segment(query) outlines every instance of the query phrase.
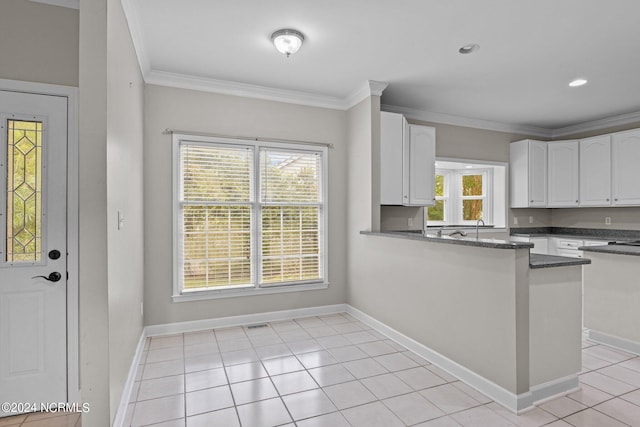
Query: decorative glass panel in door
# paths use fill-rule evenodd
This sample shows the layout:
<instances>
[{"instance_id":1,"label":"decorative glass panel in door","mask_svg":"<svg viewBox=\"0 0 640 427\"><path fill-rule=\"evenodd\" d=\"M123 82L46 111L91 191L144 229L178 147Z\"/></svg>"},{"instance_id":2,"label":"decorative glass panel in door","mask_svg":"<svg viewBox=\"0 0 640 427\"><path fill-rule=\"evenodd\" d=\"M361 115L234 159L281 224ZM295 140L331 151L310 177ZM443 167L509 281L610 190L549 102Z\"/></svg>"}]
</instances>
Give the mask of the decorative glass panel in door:
<instances>
[{"instance_id":1,"label":"decorative glass panel in door","mask_svg":"<svg viewBox=\"0 0 640 427\"><path fill-rule=\"evenodd\" d=\"M6 262L40 262L42 255L42 121L28 121L7 119L7 156L6 251Z\"/></svg>"}]
</instances>

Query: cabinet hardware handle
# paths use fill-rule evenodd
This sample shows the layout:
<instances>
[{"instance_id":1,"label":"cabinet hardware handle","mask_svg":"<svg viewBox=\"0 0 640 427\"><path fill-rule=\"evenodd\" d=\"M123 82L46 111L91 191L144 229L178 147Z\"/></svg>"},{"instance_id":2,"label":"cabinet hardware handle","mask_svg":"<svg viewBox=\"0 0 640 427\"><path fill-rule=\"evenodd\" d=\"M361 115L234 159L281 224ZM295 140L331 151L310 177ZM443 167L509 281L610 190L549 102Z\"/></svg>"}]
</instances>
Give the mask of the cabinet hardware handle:
<instances>
[{"instance_id":1,"label":"cabinet hardware handle","mask_svg":"<svg viewBox=\"0 0 640 427\"><path fill-rule=\"evenodd\" d=\"M609 199L608 197L606 200L607 202L611 200Z\"/></svg>"},{"instance_id":2,"label":"cabinet hardware handle","mask_svg":"<svg viewBox=\"0 0 640 427\"><path fill-rule=\"evenodd\" d=\"M618 201L618 198L615 198L614 201Z\"/></svg>"}]
</instances>

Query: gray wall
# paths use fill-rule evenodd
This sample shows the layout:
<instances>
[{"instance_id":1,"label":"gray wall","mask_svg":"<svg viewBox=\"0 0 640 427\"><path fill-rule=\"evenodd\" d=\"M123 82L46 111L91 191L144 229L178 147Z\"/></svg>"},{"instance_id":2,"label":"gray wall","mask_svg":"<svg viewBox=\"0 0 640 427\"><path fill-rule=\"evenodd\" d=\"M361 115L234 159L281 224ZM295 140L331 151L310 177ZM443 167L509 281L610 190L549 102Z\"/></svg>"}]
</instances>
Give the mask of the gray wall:
<instances>
[{"instance_id":1,"label":"gray wall","mask_svg":"<svg viewBox=\"0 0 640 427\"><path fill-rule=\"evenodd\" d=\"M346 299L346 218L347 194L346 187L347 155L346 112L179 89L148 85L145 92L144 194L145 260L145 325L151 325L178 322L343 303ZM171 136L161 134L167 128L188 131L230 135L334 143L334 148L329 150L329 289L259 296L228 298L176 303L172 302L173 279L172 260L172 162Z\"/></svg>"},{"instance_id":2,"label":"gray wall","mask_svg":"<svg viewBox=\"0 0 640 427\"><path fill-rule=\"evenodd\" d=\"M110 414L113 421L143 327L142 305L144 280L143 231L143 156L144 84L120 0L108 0L107 37L107 193L108 284L109 312L109 358ZM118 231L118 210L124 215L124 226Z\"/></svg>"},{"instance_id":3,"label":"gray wall","mask_svg":"<svg viewBox=\"0 0 640 427\"><path fill-rule=\"evenodd\" d=\"M78 72L79 14L78 10L47 5L24 0L1 0L0 5L0 78L72 86L78 86Z\"/></svg>"},{"instance_id":4,"label":"gray wall","mask_svg":"<svg viewBox=\"0 0 640 427\"><path fill-rule=\"evenodd\" d=\"M97 0L82 3L80 11L79 85L80 89L79 110L80 164L79 179L80 217L80 344L82 400L91 404L91 411L83 415L82 424L88 427L110 425L113 421L143 325L140 310L143 289L142 246L143 237L142 210L143 84L119 0ZM125 213L125 228L117 232L117 209Z\"/></svg>"},{"instance_id":5,"label":"gray wall","mask_svg":"<svg viewBox=\"0 0 640 427\"><path fill-rule=\"evenodd\" d=\"M107 143L107 0L83 1L80 8L79 89L79 167L80 299L80 370L82 401L91 404L91 411L82 415L82 424L86 427L110 425L109 390L109 352L107 234Z\"/></svg>"}]
</instances>

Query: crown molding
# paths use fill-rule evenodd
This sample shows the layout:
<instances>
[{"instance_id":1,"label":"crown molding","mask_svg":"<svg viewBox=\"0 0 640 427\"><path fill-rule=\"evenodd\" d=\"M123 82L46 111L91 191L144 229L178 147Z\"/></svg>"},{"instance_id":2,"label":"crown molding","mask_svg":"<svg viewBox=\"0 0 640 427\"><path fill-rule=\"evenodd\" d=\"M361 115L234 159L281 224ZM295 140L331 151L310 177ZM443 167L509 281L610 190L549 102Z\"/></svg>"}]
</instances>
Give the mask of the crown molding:
<instances>
[{"instance_id":1,"label":"crown molding","mask_svg":"<svg viewBox=\"0 0 640 427\"><path fill-rule=\"evenodd\" d=\"M595 130L603 129L635 123L640 123L640 111L611 117L559 128L552 130L552 137L555 138L568 136L583 132L587 132Z\"/></svg>"},{"instance_id":2,"label":"crown molding","mask_svg":"<svg viewBox=\"0 0 640 427\"><path fill-rule=\"evenodd\" d=\"M339 98L316 94L297 91L286 90L248 84L198 77L189 76L175 73L156 71L150 71L145 77L146 84L150 84L195 90L214 93L244 97L316 107L345 110L349 108L347 101Z\"/></svg>"},{"instance_id":3,"label":"crown molding","mask_svg":"<svg viewBox=\"0 0 640 427\"><path fill-rule=\"evenodd\" d=\"M349 94L345 100L346 108L344 109L349 109L361 102L363 100L370 96L381 96L383 91L385 90L388 85L388 83L371 80L366 80L360 87L350 94Z\"/></svg>"},{"instance_id":4,"label":"crown molding","mask_svg":"<svg viewBox=\"0 0 640 427\"><path fill-rule=\"evenodd\" d=\"M549 129L531 126L507 124L488 120L470 118L441 113L425 111L383 104L380 108L385 111L399 113L410 119L445 124L474 128L495 131L521 134L531 136L546 138L551 138L553 132Z\"/></svg>"},{"instance_id":5,"label":"crown molding","mask_svg":"<svg viewBox=\"0 0 640 427\"><path fill-rule=\"evenodd\" d=\"M74 9L79 9L80 5L80 0L30 0L33 2L41 3L56 6Z\"/></svg>"}]
</instances>

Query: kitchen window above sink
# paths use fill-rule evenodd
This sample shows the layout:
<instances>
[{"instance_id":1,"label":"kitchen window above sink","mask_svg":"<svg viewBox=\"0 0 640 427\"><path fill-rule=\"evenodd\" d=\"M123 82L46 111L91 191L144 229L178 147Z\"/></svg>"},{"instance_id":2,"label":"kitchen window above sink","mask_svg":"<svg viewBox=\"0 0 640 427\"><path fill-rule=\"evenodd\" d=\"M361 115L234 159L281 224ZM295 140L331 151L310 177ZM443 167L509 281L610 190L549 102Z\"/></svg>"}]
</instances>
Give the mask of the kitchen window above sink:
<instances>
[{"instance_id":1,"label":"kitchen window above sink","mask_svg":"<svg viewBox=\"0 0 640 427\"><path fill-rule=\"evenodd\" d=\"M448 159L436 159L435 189L436 201L434 206L426 208L426 226L475 225L478 220L482 219L486 225L495 228L501 228L506 226L506 165L501 163L490 163L464 160Z\"/></svg>"}]
</instances>

